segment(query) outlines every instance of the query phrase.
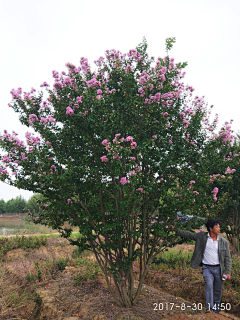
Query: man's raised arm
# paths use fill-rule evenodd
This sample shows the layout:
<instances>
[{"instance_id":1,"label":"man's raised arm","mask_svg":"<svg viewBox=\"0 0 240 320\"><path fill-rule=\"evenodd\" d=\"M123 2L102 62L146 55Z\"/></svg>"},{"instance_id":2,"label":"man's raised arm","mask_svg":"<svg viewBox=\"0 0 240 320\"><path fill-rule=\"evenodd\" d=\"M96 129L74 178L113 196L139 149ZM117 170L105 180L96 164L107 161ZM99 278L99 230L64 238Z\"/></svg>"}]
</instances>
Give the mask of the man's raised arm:
<instances>
[{"instance_id":1,"label":"man's raised arm","mask_svg":"<svg viewBox=\"0 0 240 320\"><path fill-rule=\"evenodd\" d=\"M180 237L192 240L195 240L196 242L197 237L197 233L195 233L188 231L180 230L176 231L173 225L171 226L173 233L174 231L176 236L180 236Z\"/></svg>"}]
</instances>

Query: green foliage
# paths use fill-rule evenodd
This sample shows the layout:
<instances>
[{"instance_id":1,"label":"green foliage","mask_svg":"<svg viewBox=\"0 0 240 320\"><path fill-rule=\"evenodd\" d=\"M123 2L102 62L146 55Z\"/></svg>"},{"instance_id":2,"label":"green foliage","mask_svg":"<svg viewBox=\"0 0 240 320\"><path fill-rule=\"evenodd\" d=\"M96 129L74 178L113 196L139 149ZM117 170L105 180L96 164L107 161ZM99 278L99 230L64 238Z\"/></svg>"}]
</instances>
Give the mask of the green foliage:
<instances>
[{"instance_id":1,"label":"green foliage","mask_svg":"<svg viewBox=\"0 0 240 320\"><path fill-rule=\"evenodd\" d=\"M38 281L39 279L40 281L42 277L42 273L41 270L37 267L39 267L39 263L40 262L36 261L34 262L37 274Z\"/></svg>"},{"instance_id":2,"label":"green foliage","mask_svg":"<svg viewBox=\"0 0 240 320\"><path fill-rule=\"evenodd\" d=\"M89 252L80 250L79 248L74 248L72 257L74 258L72 259L82 258L82 256L86 257L87 256L91 253Z\"/></svg>"},{"instance_id":3,"label":"green foliage","mask_svg":"<svg viewBox=\"0 0 240 320\"><path fill-rule=\"evenodd\" d=\"M28 222L32 222L32 218L28 217L30 216L25 216L24 219L24 221Z\"/></svg>"},{"instance_id":4,"label":"green foliage","mask_svg":"<svg viewBox=\"0 0 240 320\"><path fill-rule=\"evenodd\" d=\"M36 294L33 300L35 301L33 302L35 302L39 305L41 305L42 301L42 298Z\"/></svg>"},{"instance_id":5,"label":"green foliage","mask_svg":"<svg viewBox=\"0 0 240 320\"><path fill-rule=\"evenodd\" d=\"M69 257L68 257L65 259L61 258L56 261L56 265L58 269L58 270L63 271L66 267L68 263L69 259Z\"/></svg>"},{"instance_id":6,"label":"green foliage","mask_svg":"<svg viewBox=\"0 0 240 320\"><path fill-rule=\"evenodd\" d=\"M166 50L167 52L170 51L173 46L173 45L176 41L176 38L174 37L170 38L172 37L166 39Z\"/></svg>"},{"instance_id":7,"label":"green foliage","mask_svg":"<svg viewBox=\"0 0 240 320\"><path fill-rule=\"evenodd\" d=\"M86 281L89 279L96 279L97 276L100 271L99 265L98 267L96 263L97 262L86 260L88 259L83 258L79 258L75 260L76 265L77 264L80 265L81 269L81 271L77 272L76 276L73 277L73 278L75 285L79 285L82 281Z\"/></svg>"},{"instance_id":8,"label":"green foliage","mask_svg":"<svg viewBox=\"0 0 240 320\"><path fill-rule=\"evenodd\" d=\"M45 201L45 199L43 195L41 194L36 194L32 196L27 202L25 208L25 212L29 211L35 215L40 213L41 212L41 208L40 210L38 203L37 205L37 201L42 202L40 201Z\"/></svg>"},{"instance_id":9,"label":"green foliage","mask_svg":"<svg viewBox=\"0 0 240 320\"><path fill-rule=\"evenodd\" d=\"M25 277L27 281L32 282L36 281L35 280L35 276L31 274L30 273L28 270L26 277Z\"/></svg>"},{"instance_id":10,"label":"green foliage","mask_svg":"<svg viewBox=\"0 0 240 320\"><path fill-rule=\"evenodd\" d=\"M40 269L37 269L37 277L40 281L42 277L42 273Z\"/></svg>"}]
</instances>

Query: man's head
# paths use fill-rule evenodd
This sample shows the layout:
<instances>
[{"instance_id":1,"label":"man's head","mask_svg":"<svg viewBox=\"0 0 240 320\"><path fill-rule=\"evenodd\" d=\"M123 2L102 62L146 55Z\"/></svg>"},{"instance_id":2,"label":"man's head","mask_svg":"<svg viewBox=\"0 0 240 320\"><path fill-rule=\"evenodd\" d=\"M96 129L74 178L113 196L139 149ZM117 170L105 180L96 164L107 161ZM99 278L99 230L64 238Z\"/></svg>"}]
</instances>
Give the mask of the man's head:
<instances>
[{"instance_id":1,"label":"man's head","mask_svg":"<svg viewBox=\"0 0 240 320\"><path fill-rule=\"evenodd\" d=\"M218 220L214 219L210 219L205 223L207 224L205 224L209 233L213 231L214 233L219 234L220 232L220 224Z\"/></svg>"}]
</instances>

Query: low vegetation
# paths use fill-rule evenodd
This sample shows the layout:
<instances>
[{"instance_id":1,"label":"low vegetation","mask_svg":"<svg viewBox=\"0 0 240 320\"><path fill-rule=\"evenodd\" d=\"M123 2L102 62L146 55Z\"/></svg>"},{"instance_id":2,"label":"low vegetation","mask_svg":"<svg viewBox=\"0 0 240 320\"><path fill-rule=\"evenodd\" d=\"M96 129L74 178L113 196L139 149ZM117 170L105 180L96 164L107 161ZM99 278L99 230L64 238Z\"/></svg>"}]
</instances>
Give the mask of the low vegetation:
<instances>
[{"instance_id":1,"label":"low vegetation","mask_svg":"<svg viewBox=\"0 0 240 320\"><path fill-rule=\"evenodd\" d=\"M78 272L72 278L75 286L81 286L90 279L96 281L98 276L104 277L101 270L89 251L85 251L80 253L77 247L72 247L70 252L66 253L65 257L56 258L53 251L50 259L42 259L38 250L34 258L30 253L42 246L46 246L49 238L55 238L59 235L42 235L40 236L19 236L7 238L0 238L1 257L0 266L0 282L2 289L0 296L0 311L1 319L11 319L15 316L19 316L21 309L25 310L28 305L29 310L28 319L38 319L39 312L41 304L41 300L36 293L37 284L45 283L59 279L63 271L67 268L78 268ZM204 282L200 269L194 270L190 268L190 262L192 255L193 246L186 243L185 245L181 245L164 252L156 258L152 264L148 275L145 281L145 284L185 299L192 302L198 297L198 303L205 304L204 287ZM223 297L222 302L230 304L231 308L230 312L240 317L240 310L239 306L240 296L240 256L235 254L232 258L232 280L224 282ZM19 248L24 249L27 261L21 261L23 268L19 268L18 278L21 279L21 284L9 286L10 282L8 272L9 268L15 268L21 263L8 257L7 252ZM138 281L138 270L139 264L136 260L134 277ZM63 242L54 245L62 247L69 245ZM73 237L79 237L80 233L71 235Z\"/></svg>"}]
</instances>

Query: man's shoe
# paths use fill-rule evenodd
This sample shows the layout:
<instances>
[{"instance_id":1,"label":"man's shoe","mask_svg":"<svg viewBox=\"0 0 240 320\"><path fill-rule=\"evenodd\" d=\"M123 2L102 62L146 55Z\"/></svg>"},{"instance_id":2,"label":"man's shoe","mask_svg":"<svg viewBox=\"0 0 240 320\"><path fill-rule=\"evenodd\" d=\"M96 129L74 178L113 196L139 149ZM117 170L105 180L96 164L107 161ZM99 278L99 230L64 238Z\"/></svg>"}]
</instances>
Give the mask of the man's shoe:
<instances>
[{"instance_id":1,"label":"man's shoe","mask_svg":"<svg viewBox=\"0 0 240 320\"><path fill-rule=\"evenodd\" d=\"M206 313L212 313L212 311L208 310L207 309Z\"/></svg>"}]
</instances>

